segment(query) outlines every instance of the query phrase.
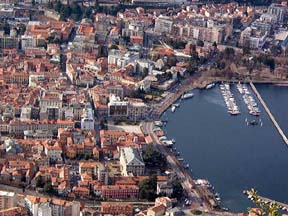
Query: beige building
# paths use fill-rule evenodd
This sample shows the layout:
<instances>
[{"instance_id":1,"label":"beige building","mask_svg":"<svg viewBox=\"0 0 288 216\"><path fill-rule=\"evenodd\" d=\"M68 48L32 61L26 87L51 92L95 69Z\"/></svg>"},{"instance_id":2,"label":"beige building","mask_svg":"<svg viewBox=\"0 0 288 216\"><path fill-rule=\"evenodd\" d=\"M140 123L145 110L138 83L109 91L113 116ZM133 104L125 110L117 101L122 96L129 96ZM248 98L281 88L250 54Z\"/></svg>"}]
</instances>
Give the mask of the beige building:
<instances>
[{"instance_id":1,"label":"beige building","mask_svg":"<svg viewBox=\"0 0 288 216\"><path fill-rule=\"evenodd\" d=\"M15 207L17 203L15 202L17 202L15 193L6 191L0 191L0 210L4 210L10 208Z\"/></svg>"},{"instance_id":2,"label":"beige building","mask_svg":"<svg viewBox=\"0 0 288 216\"><path fill-rule=\"evenodd\" d=\"M171 33L173 24L173 21L171 17L164 16L160 15L155 21L155 30L156 32L165 33Z\"/></svg>"},{"instance_id":3,"label":"beige building","mask_svg":"<svg viewBox=\"0 0 288 216\"><path fill-rule=\"evenodd\" d=\"M141 153L138 148L130 147L125 147L120 149L120 158L121 174L124 176L128 176L132 174L132 175L136 176L140 176L144 175L145 167L145 166Z\"/></svg>"}]
</instances>

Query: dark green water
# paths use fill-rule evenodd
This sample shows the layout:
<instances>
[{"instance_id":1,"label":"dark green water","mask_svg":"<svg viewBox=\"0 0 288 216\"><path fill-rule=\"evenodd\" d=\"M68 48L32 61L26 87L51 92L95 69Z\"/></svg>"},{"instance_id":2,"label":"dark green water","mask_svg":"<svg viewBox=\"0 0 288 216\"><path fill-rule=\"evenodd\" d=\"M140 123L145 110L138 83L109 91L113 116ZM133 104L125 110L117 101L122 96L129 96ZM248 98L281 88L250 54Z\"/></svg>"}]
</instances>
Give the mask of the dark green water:
<instances>
[{"instance_id":1,"label":"dark green water","mask_svg":"<svg viewBox=\"0 0 288 216\"><path fill-rule=\"evenodd\" d=\"M204 178L209 180L220 194L223 206L228 207L231 211L240 212L246 211L248 206L253 204L241 193L245 189L256 188L261 195L284 202L288 202L288 148L284 143L265 112L262 106L260 106L261 112L260 117L264 126L246 126L245 117L249 120L254 119L248 114L246 106L243 101L235 86L232 86L232 91L234 95L241 112L240 116L230 116L227 112L219 87L219 86L209 90L194 90L195 96L191 99L181 102L181 106L173 114L169 109L164 115L169 121L165 129L169 138L173 138L177 141L175 146L193 170L193 178ZM288 87L282 87L262 85L257 87L263 98L278 121L283 130L288 134Z\"/></svg>"}]
</instances>

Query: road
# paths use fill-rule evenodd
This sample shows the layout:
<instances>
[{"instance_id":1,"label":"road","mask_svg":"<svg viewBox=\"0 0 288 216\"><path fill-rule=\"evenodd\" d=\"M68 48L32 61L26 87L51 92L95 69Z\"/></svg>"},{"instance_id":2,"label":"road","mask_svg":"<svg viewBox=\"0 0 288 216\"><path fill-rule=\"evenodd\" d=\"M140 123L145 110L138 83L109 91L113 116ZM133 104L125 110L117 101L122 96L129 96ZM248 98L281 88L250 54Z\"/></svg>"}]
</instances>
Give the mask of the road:
<instances>
[{"instance_id":1,"label":"road","mask_svg":"<svg viewBox=\"0 0 288 216\"><path fill-rule=\"evenodd\" d=\"M153 140L154 146L161 152L165 155L167 156L167 161L178 177L181 181L181 184L184 190L186 191L187 197L190 200L199 207L203 205L203 203L199 194L193 189L191 188L195 188L195 185L193 180L183 167L175 157L167 148L167 147L163 146L156 135L153 131L154 123L152 122L146 122L142 124L144 132L145 133L150 135ZM209 206L204 204L204 207L209 208Z\"/></svg>"}]
</instances>

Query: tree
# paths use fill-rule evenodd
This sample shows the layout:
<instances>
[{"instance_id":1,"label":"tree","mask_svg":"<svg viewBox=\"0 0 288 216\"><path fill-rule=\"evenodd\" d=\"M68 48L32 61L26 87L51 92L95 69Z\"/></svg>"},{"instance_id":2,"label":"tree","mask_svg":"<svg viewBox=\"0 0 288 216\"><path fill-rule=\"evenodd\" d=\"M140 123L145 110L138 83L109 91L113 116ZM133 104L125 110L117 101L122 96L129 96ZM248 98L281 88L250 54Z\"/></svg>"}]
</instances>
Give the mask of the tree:
<instances>
[{"instance_id":1,"label":"tree","mask_svg":"<svg viewBox=\"0 0 288 216\"><path fill-rule=\"evenodd\" d=\"M234 57L235 55L235 50L233 48L227 47L226 47L224 51L224 58L228 58L229 59Z\"/></svg>"},{"instance_id":2,"label":"tree","mask_svg":"<svg viewBox=\"0 0 288 216\"><path fill-rule=\"evenodd\" d=\"M246 193L251 196L251 199L254 203L259 209L255 210L251 208L248 208L248 211L258 216L278 216L282 215L280 212L280 206L274 202L270 203L266 203L261 200L256 190L252 188L251 190Z\"/></svg>"},{"instance_id":3,"label":"tree","mask_svg":"<svg viewBox=\"0 0 288 216\"><path fill-rule=\"evenodd\" d=\"M142 200L143 199L150 201L154 201L157 196L156 194L157 188L157 177L156 175L152 175L148 177L150 178L144 180L139 183L139 196Z\"/></svg>"},{"instance_id":4,"label":"tree","mask_svg":"<svg viewBox=\"0 0 288 216\"><path fill-rule=\"evenodd\" d=\"M172 182L173 189L173 193L171 195L172 198L177 198L177 200L180 200L183 196L184 191L182 186L180 182L179 181L176 181Z\"/></svg>"},{"instance_id":5,"label":"tree","mask_svg":"<svg viewBox=\"0 0 288 216\"><path fill-rule=\"evenodd\" d=\"M22 22L21 25L20 23L17 29L19 35L23 35L25 33L26 29L26 24L25 26Z\"/></svg>"},{"instance_id":6,"label":"tree","mask_svg":"<svg viewBox=\"0 0 288 216\"><path fill-rule=\"evenodd\" d=\"M167 167L167 160L165 156L161 153L160 152L155 150L153 146L153 144L149 144L146 149L143 153L143 159L145 163L145 165L149 168L154 168L158 167L162 170L160 171L165 171L165 170Z\"/></svg>"},{"instance_id":7,"label":"tree","mask_svg":"<svg viewBox=\"0 0 288 216\"><path fill-rule=\"evenodd\" d=\"M175 56L169 56L167 60L167 63L169 67L176 66L177 60Z\"/></svg>"},{"instance_id":8,"label":"tree","mask_svg":"<svg viewBox=\"0 0 288 216\"><path fill-rule=\"evenodd\" d=\"M249 48L250 47L244 47L242 48L243 54L247 55L252 53L251 52Z\"/></svg>"},{"instance_id":9,"label":"tree","mask_svg":"<svg viewBox=\"0 0 288 216\"><path fill-rule=\"evenodd\" d=\"M270 49L272 55L275 56L280 55L282 53L282 49L280 45L273 45Z\"/></svg>"},{"instance_id":10,"label":"tree","mask_svg":"<svg viewBox=\"0 0 288 216\"><path fill-rule=\"evenodd\" d=\"M50 183L52 182L48 182L44 185L43 190L43 192L46 193L50 194L55 192L54 191L52 184Z\"/></svg>"},{"instance_id":11,"label":"tree","mask_svg":"<svg viewBox=\"0 0 288 216\"><path fill-rule=\"evenodd\" d=\"M59 1L57 1L54 9L55 9L59 14L63 6L61 2Z\"/></svg>"},{"instance_id":12,"label":"tree","mask_svg":"<svg viewBox=\"0 0 288 216\"><path fill-rule=\"evenodd\" d=\"M110 44L108 47L109 50L116 49L114 50L119 50L119 49L118 45L114 44Z\"/></svg>"},{"instance_id":13,"label":"tree","mask_svg":"<svg viewBox=\"0 0 288 216\"><path fill-rule=\"evenodd\" d=\"M41 175L40 175L36 177L36 187L43 187L44 183L43 185L43 180Z\"/></svg>"},{"instance_id":14,"label":"tree","mask_svg":"<svg viewBox=\"0 0 288 216\"><path fill-rule=\"evenodd\" d=\"M10 34L10 27L9 23L5 21L6 22L1 22L0 25L0 30L3 30L5 34Z\"/></svg>"},{"instance_id":15,"label":"tree","mask_svg":"<svg viewBox=\"0 0 288 216\"><path fill-rule=\"evenodd\" d=\"M187 72L191 75L193 75L197 70L197 66L195 64L194 65L192 61L189 61L188 65L186 69Z\"/></svg>"},{"instance_id":16,"label":"tree","mask_svg":"<svg viewBox=\"0 0 288 216\"><path fill-rule=\"evenodd\" d=\"M82 15L83 14L82 9L77 3L73 3L71 7L71 14L76 21L77 19L77 21L81 19Z\"/></svg>"},{"instance_id":17,"label":"tree","mask_svg":"<svg viewBox=\"0 0 288 216\"><path fill-rule=\"evenodd\" d=\"M147 67L146 66L143 70L143 72L141 74L142 79L144 79L147 75L148 77L149 71Z\"/></svg>"},{"instance_id":18,"label":"tree","mask_svg":"<svg viewBox=\"0 0 288 216\"><path fill-rule=\"evenodd\" d=\"M92 8L90 7L86 9L85 8L84 14L84 18L91 18L92 12Z\"/></svg>"},{"instance_id":19,"label":"tree","mask_svg":"<svg viewBox=\"0 0 288 216\"><path fill-rule=\"evenodd\" d=\"M26 182L26 177L27 176L23 175L21 177L21 182L25 182L24 183Z\"/></svg>"},{"instance_id":20,"label":"tree","mask_svg":"<svg viewBox=\"0 0 288 216\"><path fill-rule=\"evenodd\" d=\"M196 42L197 46L204 47L204 42L201 40L197 40L197 44Z\"/></svg>"}]
</instances>

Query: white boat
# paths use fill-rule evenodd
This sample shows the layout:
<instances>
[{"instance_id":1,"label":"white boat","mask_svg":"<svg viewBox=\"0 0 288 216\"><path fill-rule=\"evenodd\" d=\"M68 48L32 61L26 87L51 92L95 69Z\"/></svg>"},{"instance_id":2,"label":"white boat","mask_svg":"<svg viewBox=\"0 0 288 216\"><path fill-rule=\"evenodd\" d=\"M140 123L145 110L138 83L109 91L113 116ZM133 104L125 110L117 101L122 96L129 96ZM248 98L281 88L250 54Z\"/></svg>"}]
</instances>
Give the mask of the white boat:
<instances>
[{"instance_id":1,"label":"white boat","mask_svg":"<svg viewBox=\"0 0 288 216\"><path fill-rule=\"evenodd\" d=\"M210 83L212 84L208 84L206 87L206 89L210 89L214 87L215 85L215 83Z\"/></svg>"},{"instance_id":2,"label":"white boat","mask_svg":"<svg viewBox=\"0 0 288 216\"><path fill-rule=\"evenodd\" d=\"M174 106L177 108L181 107L180 106L180 104L178 103L173 104L171 105Z\"/></svg>"},{"instance_id":3,"label":"white boat","mask_svg":"<svg viewBox=\"0 0 288 216\"><path fill-rule=\"evenodd\" d=\"M171 110L173 112L175 112L176 108L174 105L172 105Z\"/></svg>"},{"instance_id":4,"label":"white boat","mask_svg":"<svg viewBox=\"0 0 288 216\"><path fill-rule=\"evenodd\" d=\"M174 143L170 140L163 140L162 143L168 146L172 146L173 144Z\"/></svg>"},{"instance_id":5,"label":"white boat","mask_svg":"<svg viewBox=\"0 0 288 216\"><path fill-rule=\"evenodd\" d=\"M191 98L195 95L192 93L186 93L182 95L181 98L182 99L186 99Z\"/></svg>"},{"instance_id":6,"label":"white boat","mask_svg":"<svg viewBox=\"0 0 288 216\"><path fill-rule=\"evenodd\" d=\"M156 121L154 122L155 126L159 126L159 127L163 126L163 122L161 121Z\"/></svg>"},{"instance_id":7,"label":"white boat","mask_svg":"<svg viewBox=\"0 0 288 216\"><path fill-rule=\"evenodd\" d=\"M163 136L159 138L159 141L162 141L167 140L167 137L165 136Z\"/></svg>"}]
</instances>

